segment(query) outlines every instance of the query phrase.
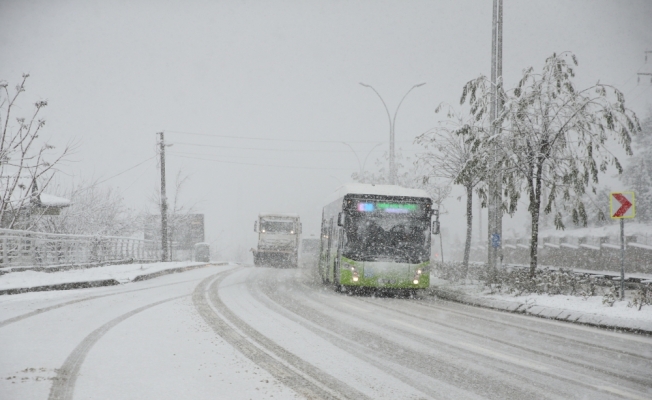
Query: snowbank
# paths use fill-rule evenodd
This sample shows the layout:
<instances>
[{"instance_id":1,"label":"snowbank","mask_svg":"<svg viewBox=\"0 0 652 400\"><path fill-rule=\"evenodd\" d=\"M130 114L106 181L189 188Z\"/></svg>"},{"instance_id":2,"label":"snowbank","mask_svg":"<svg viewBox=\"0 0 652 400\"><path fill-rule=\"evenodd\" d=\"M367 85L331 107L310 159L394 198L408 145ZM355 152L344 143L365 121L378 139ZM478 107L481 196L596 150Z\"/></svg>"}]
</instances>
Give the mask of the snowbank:
<instances>
[{"instance_id":1,"label":"snowbank","mask_svg":"<svg viewBox=\"0 0 652 400\"><path fill-rule=\"evenodd\" d=\"M602 303L602 296L592 296L585 298L580 296L558 295L540 295L532 294L520 296L515 296L507 294L492 294L478 285L469 284L465 285L452 283L432 276L431 281L431 290L434 295L450 300L478 306L514 312L523 313L546 318L579 323L601 327L614 328L652 333L652 306L643 306L641 310L635 307L628 307L627 294L625 301L617 301L610 307Z\"/></svg>"},{"instance_id":2,"label":"snowbank","mask_svg":"<svg viewBox=\"0 0 652 400\"><path fill-rule=\"evenodd\" d=\"M206 263L184 261L186 262L165 262L142 264L131 264L113 265L101 267L71 270L57 272L29 271L11 272L0 276L0 293L14 289L27 289L39 287L89 282L104 282L113 280L119 283L126 283L136 280L140 277L178 269L206 265Z\"/></svg>"}]
</instances>

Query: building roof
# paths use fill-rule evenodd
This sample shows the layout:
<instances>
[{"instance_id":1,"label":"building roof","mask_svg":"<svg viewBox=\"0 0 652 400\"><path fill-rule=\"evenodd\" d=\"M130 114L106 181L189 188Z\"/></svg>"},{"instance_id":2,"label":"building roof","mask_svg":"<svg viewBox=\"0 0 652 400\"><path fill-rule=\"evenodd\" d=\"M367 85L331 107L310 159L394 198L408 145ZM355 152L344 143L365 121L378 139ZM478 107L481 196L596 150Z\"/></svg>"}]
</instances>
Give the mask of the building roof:
<instances>
[{"instance_id":1,"label":"building roof","mask_svg":"<svg viewBox=\"0 0 652 400\"><path fill-rule=\"evenodd\" d=\"M66 207L71 205L71 201L67 199L60 197L44 193L40 193L40 200L41 206L46 207Z\"/></svg>"}]
</instances>

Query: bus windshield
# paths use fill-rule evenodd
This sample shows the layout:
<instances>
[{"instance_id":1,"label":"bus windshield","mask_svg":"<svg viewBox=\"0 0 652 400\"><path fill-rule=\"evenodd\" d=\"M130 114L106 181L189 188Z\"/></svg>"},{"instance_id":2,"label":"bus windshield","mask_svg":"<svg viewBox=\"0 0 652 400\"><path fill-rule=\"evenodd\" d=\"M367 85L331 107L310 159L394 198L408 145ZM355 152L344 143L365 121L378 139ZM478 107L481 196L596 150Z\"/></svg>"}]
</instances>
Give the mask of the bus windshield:
<instances>
[{"instance_id":1,"label":"bus windshield","mask_svg":"<svg viewBox=\"0 0 652 400\"><path fill-rule=\"evenodd\" d=\"M429 260L430 237L429 216L427 219L424 215L396 214L382 214L350 213L347 217L345 225L345 241L343 249L343 256L358 261L387 261L417 263Z\"/></svg>"},{"instance_id":2,"label":"bus windshield","mask_svg":"<svg viewBox=\"0 0 652 400\"><path fill-rule=\"evenodd\" d=\"M295 228L294 227L294 222L290 221L272 220L266 220L262 219L261 222L261 232L270 233L294 233Z\"/></svg>"}]
</instances>

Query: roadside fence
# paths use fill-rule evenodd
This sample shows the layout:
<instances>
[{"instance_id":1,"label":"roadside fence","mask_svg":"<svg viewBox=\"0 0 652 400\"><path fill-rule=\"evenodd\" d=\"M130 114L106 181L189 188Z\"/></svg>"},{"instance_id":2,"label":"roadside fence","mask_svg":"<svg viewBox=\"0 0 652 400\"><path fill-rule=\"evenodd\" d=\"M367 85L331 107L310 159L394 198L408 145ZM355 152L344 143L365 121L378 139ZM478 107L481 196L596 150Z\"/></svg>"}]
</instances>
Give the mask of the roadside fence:
<instances>
[{"instance_id":1,"label":"roadside fence","mask_svg":"<svg viewBox=\"0 0 652 400\"><path fill-rule=\"evenodd\" d=\"M19 266L43 266L67 264L79 264L100 263L130 259L139 260L157 260L160 256L160 244L154 241L124 237L56 234L4 229L0 229L0 268Z\"/></svg>"}]
</instances>

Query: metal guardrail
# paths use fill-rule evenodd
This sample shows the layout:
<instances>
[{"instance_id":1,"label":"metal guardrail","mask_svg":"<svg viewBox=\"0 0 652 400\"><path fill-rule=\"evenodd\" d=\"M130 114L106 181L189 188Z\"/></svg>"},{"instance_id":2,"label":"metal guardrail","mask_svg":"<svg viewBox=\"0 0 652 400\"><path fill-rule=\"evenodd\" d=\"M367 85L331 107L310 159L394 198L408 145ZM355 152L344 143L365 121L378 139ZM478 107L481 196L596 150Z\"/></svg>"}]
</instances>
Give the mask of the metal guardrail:
<instances>
[{"instance_id":1,"label":"metal guardrail","mask_svg":"<svg viewBox=\"0 0 652 400\"><path fill-rule=\"evenodd\" d=\"M28 231L0 229L0 268L19 266L42 266L66 264L75 264L98 263L128 259L153 260L160 258L160 245L153 241L125 237L54 234Z\"/></svg>"}]
</instances>

